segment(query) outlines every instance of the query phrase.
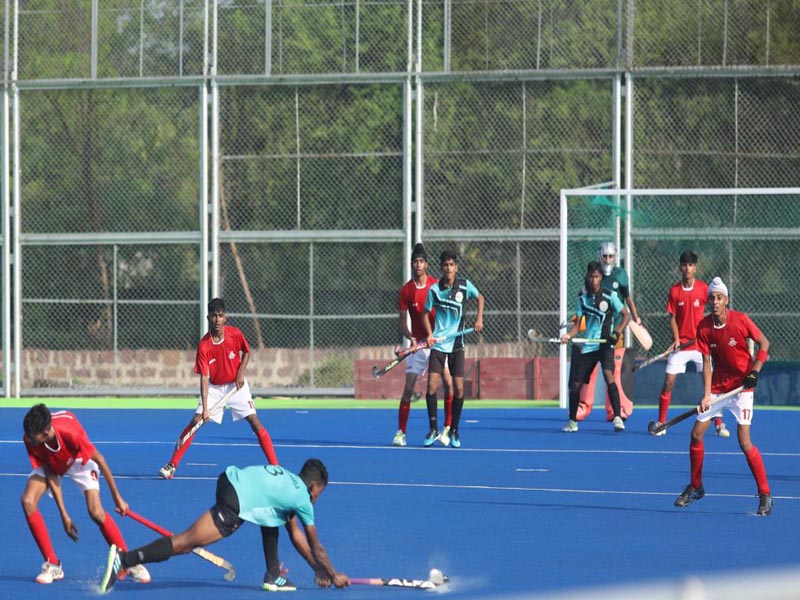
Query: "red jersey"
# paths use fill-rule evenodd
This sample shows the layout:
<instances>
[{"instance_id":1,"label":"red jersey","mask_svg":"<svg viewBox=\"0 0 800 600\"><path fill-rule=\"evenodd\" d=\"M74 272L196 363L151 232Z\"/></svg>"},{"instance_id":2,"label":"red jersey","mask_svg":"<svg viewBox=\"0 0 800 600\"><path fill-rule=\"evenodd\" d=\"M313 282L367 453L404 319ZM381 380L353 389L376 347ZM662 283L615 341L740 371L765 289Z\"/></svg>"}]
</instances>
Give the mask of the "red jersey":
<instances>
[{"instance_id":1,"label":"red jersey","mask_svg":"<svg viewBox=\"0 0 800 600\"><path fill-rule=\"evenodd\" d=\"M683 287L682 280L671 287L668 296L667 311L670 315L674 315L679 332L680 343L682 344L696 337L697 328L704 315L708 292L708 285L703 281L695 279L692 287L688 289ZM685 348L685 350L693 350L697 348L696 343Z\"/></svg>"},{"instance_id":2,"label":"red jersey","mask_svg":"<svg viewBox=\"0 0 800 600\"><path fill-rule=\"evenodd\" d=\"M726 324L715 328L712 315L706 316L699 324L696 337L698 349L703 355L710 355L713 361L712 384L711 391L716 394L728 392L742 385L745 378L753 369L754 362L748 349L747 338L759 341L762 332L746 314L727 309Z\"/></svg>"},{"instance_id":3,"label":"red jersey","mask_svg":"<svg viewBox=\"0 0 800 600\"><path fill-rule=\"evenodd\" d=\"M203 336L198 345L194 372L204 376L209 376L210 382L215 385L234 383L241 361L240 352L249 353L250 349L247 340L238 328L230 326L224 326L223 333L223 339L219 342L213 342L210 332Z\"/></svg>"},{"instance_id":4,"label":"red jersey","mask_svg":"<svg viewBox=\"0 0 800 600\"><path fill-rule=\"evenodd\" d=\"M427 338L427 332L424 327L422 318L429 289L438 279L426 274L426 281L424 286L419 287L412 278L401 288L399 299L399 311L407 310L410 316L412 336L419 341L423 340ZM433 332L435 311L432 310L429 314L429 321Z\"/></svg>"},{"instance_id":5,"label":"red jersey","mask_svg":"<svg viewBox=\"0 0 800 600\"><path fill-rule=\"evenodd\" d=\"M55 441L48 444L33 445L26 433L23 438L30 461L34 468L49 466L53 472L59 475L64 475L76 460L80 460L84 466L95 452L95 448L89 439L87 434L75 415L67 411L52 412L52 425L56 437Z\"/></svg>"}]
</instances>

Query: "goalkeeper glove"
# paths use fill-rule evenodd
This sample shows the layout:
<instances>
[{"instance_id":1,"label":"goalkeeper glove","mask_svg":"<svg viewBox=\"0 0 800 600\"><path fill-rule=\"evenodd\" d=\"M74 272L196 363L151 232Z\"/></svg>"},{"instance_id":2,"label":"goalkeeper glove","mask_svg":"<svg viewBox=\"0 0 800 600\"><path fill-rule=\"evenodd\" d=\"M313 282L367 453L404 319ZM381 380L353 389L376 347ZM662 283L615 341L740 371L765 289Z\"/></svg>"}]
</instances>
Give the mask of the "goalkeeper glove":
<instances>
[{"instance_id":1,"label":"goalkeeper glove","mask_svg":"<svg viewBox=\"0 0 800 600\"><path fill-rule=\"evenodd\" d=\"M620 333L616 331L612 331L609 336L609 341L612 345L616 345L616 344L620 338Z\"/></svg>"}]
</instances>

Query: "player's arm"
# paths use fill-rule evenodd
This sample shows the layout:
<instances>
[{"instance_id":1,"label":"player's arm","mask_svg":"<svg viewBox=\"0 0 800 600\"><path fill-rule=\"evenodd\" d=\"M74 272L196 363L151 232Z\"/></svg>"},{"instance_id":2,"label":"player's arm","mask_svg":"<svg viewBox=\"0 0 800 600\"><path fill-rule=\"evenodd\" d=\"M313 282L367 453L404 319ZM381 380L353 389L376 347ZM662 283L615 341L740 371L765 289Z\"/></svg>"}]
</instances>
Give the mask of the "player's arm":
<instances>
[{"instance_id":1,"label":"player's arm","mask_svg":"<svg viewBox=\"0 0 800 600\"><path fill-rule=\"evenodd\" d=\"M576 313L575 317L572 321L572 326L569 331L561 336L561 343L565 344L567 343L580 332L580 326L582 319L583 314L582 309L581 300L579 296L576 306Z\"/></svg>"},{"instance_id":2,"label":"player's arm","mask_svg":"<svg viewBox=\"0 0 800 600\"><path fill-rule=\"evenodd\" d=\"M98 465L103 476L105 478L115 504L115 509L120 515L124 516L127 512L128 506L122 497L118 489L112 473L102 453L95 449L91 457Z\"/></svg>"},{"instance_id":3,"label":"player's arm","mask_svg":"<svg viewBox=\"0 0 800 600\"><path fill-rule=\"evenodd\" d=\"M241 389L244 385L245 381L245 371L250 359L250 352L246 350L242 351L241 360L236 376L236 383L237 389Z\"/></svg>"},{"instance_id":4,"label":"player's arm","mask_svg":"<svg viewBox=\"0 0 800 600\"><path fill-rule=\"evenodd\" d=\"M408 325L410 321L408 317L408 311L405 309L399 309L400 326L401 330L403 336L411 341L411 345L415 345L417 341L410 330Z\"/></svg>"},{"instance_id":5,"label":"player's arm","mask_svg":"<svg viewBox=\"0 0 800 600\"><path fill-rule=\"evenodd\" d=\"M474 327L475 332L481 332L483 328L483 322L484 300L484 296L479 292L477 296L477 314L475 322Z\"/></svg>"},{"instance_id":6,"label":"player's arm","mask_svg":"<svg viewBox=\"0 0 800 600\"><path fill-rule=\"evenodd\" d=\"M63 497L61 485L61 480L58 475L54 473L48 465L43 465L47 485L50 491L59 511L65 531L70 538L74 541L78 542L78 529L67 512Z\"/></svg>"},{"instance_id":7,"label":"player's arm","mask_svg":"<svg viewBox=\"0 0 800 600\"><path fill-rule=\"evenodd\" d=\"M758 376L764 364L768 358L768 352L770 345L769 341L763 333L759 331L759 337L757 341L759 348L756 354L754 364L752 370L745 378L743 384L745 389L749 390L755 388L758 380Z\"/></svg>"},{"instance_id":8,"label":"player's arm","mask_svg":"<svg viewBox=\"0 0 800 600\"><path fill-rule=\"evenodd\" d=\"M703 380L703 397L698 408L698 412L701 413L707 411L710 406L710 400L712 380L712 368L711 359L709 354L704 353L702 354L703 362L702 376Z\"/></svg>"},{"instance_id":9,"label":"player's arm","mask_svg":"<svg viewBox=\"0 0 800 600\"><path fill-rule=\"evenodd\" d=\"M330 587L332 582L327 571L319 567L310 548L307 538L304 531L299 525L296 517L292 517L286 524L286 528L292 543L296 550L306 561L315 573L315 582L322 587Z\"/></svg>"},{"instance_id":10,"label":"player's arm","mask_svg":"<svg viewBox=\"0 0 800 600\"><path fill-rule=\"evenodd\" d=\"M622 336L624 331L631 319L630 313L627 308L623 305L619 311L622 318L619 324L614 328L613 333L615 339L611 339L615 343Z\"/></svg>"},{"instance_id":11,"label":"player's arm","mask_svg":"<svg viewBox=\"0 0 800 600\"><path fill-rule=\"evenodd\" d=\"M208 396L210 376L206 375L200 375L200 392L202 408L202 417L203 421L207 421L209 417L208 410Z\"/></svg>"},{"instance_id":12,"label":"player's arm","mask_svg":"<svg viewBox=\"0 0 800 600\"><path fill-rule=\"evenodd\" d=\"M322 571L327 574L333 584L338 588L350 586L350 581L346 574L336 571L329 559L326 551L318 537L315 525L304 525L305 535L313 560L310 564L313 569L316 564L316 572Z\"/></svg>"},{"instance_id":13,"label":"player's arm","mask_svg":"<svg viewBox=\"0 0 800 600\"><path fill-rule=\"evenodd\" d=\"M673 340L672 345L670 349L674 351L678 349L681 345L680 340L680 334L676 318L674 314L670 313L670 329L672 334Z\"/></svg>"}]
</instances>

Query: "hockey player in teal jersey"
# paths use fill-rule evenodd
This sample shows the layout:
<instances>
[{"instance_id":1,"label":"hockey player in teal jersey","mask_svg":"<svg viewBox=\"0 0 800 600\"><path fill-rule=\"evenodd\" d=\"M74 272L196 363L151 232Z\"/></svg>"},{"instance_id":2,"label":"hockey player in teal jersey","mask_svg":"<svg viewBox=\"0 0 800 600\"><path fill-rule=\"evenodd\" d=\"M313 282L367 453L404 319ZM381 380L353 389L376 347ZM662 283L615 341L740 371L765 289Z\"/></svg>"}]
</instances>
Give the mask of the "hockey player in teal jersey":
<instances>
[{"instance_id":1,"label":"hockey player in teal jersey","mask_svg":"<svg viewBox=\"0 0 800 600\"><path fill-rule=\"evenodd\" d=\"M195 548L211 544L231 535L246 521L261 526L262 543L267 570L262 588L269 591L293 591L296 587L281 574L278 556L278 527L285 525L293 545L314 571L316 583L322 587L346 587L350 584L348 576L334 569L318 537L314 521L313 505L328 483L328 473L323 463L317 459L308 459L297 476L279 465L261 465L242 468L231 466L218 476L215 505L203 514L186 531L170 537L162 537L143 547L125 552L111 546L101 589L107 591L114 585L120 573L137 564L165 561L177 554L189 553Z\"/></svg>"},{"instance_id":2,"label":"hockey player in teal jersey","mask_svg":"<svg viewBox=\"0 0 800 600\"><path fill-rule=\"evenodd\" d=\"M467 300L477 299L477 313L473 331L480 332L483 328L484 297L473 283L466 279L457 277L458 267L457 254L449 249L440 254L441 277L439 281L432 285L428 293L423 320L428 336L428 342L431 346L428 371L428 385L426 399L430 430L423 443L426 448L438 440L444 445L459 448L461 444L458 426L464 403L464 336L457 336L458 332L464 329L464 305ZM453 380L454 396L450 429L440 433L438 429L436 394L446 363L449 367ZM427 314L435 309L435 328L432 330ZM436 342L436 338L448 338L444 341Z\"/></svg>"},{"instance_id":3,"label":"hockey player in teal jersey","mask_svg":"<svg viewBox=\"0 0 800 600\"><path fill-rule=\"evenodd\" d=\"M569 421L562 431L569 432L578 432L577 416L581 389L585 383L587 374L591 373L597 363L600 362L614 415L613 424L615 431L621 431L625 429L621 414L620 397L618 388L614 378L614 346L621 336L630 319L630 315L616 292L604 288L601 284L603 277L601 264L595 260L588 264L585 280L585 289L579 296L576 307L577 318L571 329L561 337L561 343L567 343L579 333L586 338L607 340L605 343L587 343L580 346L574 345L572 350L569 383ZM586 331L580 332L581 317L585 318Z\"/></svg>"}]
</instances>

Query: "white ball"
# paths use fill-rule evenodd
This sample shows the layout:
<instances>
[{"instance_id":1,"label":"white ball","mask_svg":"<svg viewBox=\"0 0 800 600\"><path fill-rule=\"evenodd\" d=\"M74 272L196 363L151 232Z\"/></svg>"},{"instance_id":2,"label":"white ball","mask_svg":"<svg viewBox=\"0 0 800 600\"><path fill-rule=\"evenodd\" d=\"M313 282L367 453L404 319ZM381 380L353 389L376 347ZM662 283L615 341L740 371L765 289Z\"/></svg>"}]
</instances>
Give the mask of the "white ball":
<instances>
[{"instance_id":1,"label":"white ball","mask_svg":"<svg viewBox=\"0 0 800 600\"><path fill-rule=\"evenodd\" d=\"M444 582L444 577L442 571L438 569L434 568L429 571L429 580L436 585L442 585Z\"/></svg>"}]
</instances>

